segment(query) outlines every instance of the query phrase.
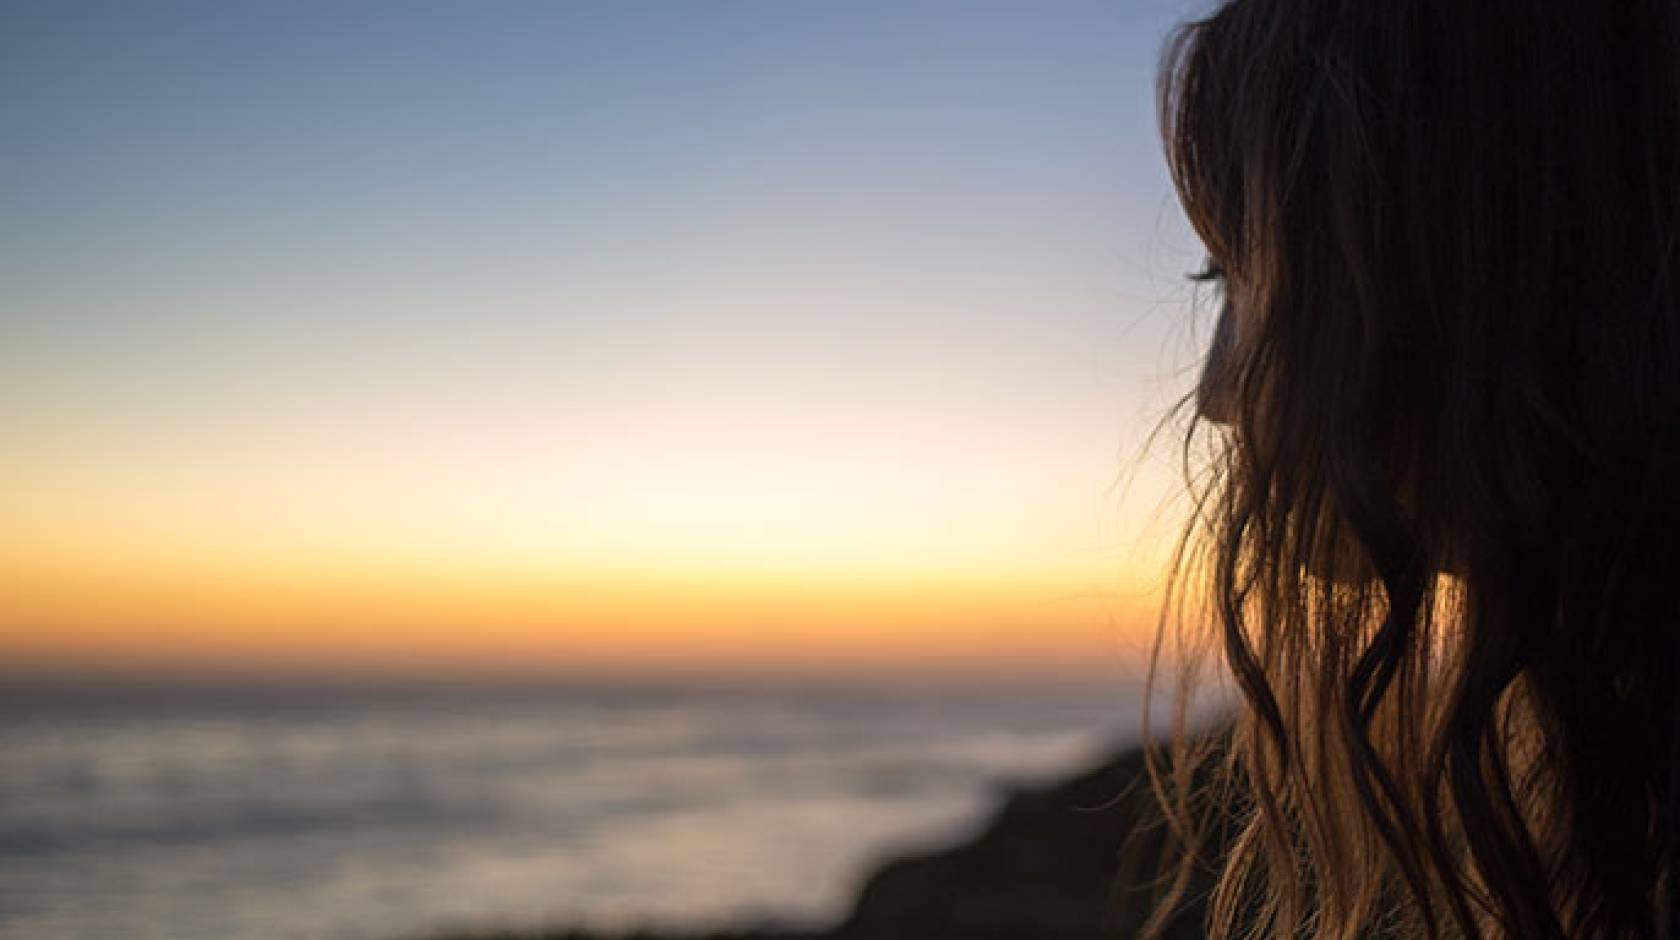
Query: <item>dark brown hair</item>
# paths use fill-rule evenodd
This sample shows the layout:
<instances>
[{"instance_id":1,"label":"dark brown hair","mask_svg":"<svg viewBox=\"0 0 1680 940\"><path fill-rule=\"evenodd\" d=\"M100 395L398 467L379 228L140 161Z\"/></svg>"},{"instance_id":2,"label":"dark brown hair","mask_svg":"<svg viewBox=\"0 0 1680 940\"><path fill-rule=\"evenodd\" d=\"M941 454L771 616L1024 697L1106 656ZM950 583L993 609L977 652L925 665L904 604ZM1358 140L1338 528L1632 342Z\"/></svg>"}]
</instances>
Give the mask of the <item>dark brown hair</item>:
<instances>
[{"instance_id":1,"label":"dark brown hair","mask_svg":"<svg viewBox=\"0 0 1680 940\"><path fill-rule=\"evenodd\" d=\"M1156 777L1194 862L1229 827L1210 913L1215 936L1595 938L1673 937L1676 829L1680 824L1680 10L1667 0L1234 0L1175 34L1162 65L1161 108L1168 159L1186 213L1205 244L1224 295L1227 345L1209 368L1185 439L1196 500L1163 615L1163 643L1211 641L1243 701L1215 798L1189 784L1202 751L1187 747Z\"/></svg>"}]
</instances>

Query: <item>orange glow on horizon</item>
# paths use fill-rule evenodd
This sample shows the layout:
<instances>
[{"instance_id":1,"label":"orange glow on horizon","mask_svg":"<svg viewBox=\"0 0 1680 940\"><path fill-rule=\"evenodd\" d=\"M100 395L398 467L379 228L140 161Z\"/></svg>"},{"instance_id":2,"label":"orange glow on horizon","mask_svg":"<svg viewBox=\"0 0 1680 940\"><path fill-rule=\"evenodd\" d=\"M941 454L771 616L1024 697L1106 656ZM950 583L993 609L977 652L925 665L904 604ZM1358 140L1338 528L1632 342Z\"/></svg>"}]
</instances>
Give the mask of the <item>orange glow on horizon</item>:
<instances>
[{"instance_id":1,"label":"orange glow on horizon","mask_svg":"<svg viewBox=\"0 0 1680 940\"><path fill-rule=\"evenodd\" d=\"M256 565L242 558L160 561L24 558L14 550L5 556L0 591L9 600L0 619L0 657L12 665L308 671L312 669L607 672L768 671L788 667L822 670L1087 672L1143 648L1153 613L1150 598L1076 570L861 571L620 569L588 571L494 570Z\"/></svg>"},{"instance_id":2,"label":"orange glow on horizon","mask_svg":"<svg viewBox=\"0 0 1680 940\"><path fill-rule=\"evenodd\" d=\"M976 476L940 489L906 468L872 481L796 474L744 480L676 473L681 489L656 476L550 490L527 480L455 479L420 466L387 484L301 474L274 480L185 474L174 480L135 471L38 477L0 497L0 508L15 524L0 539L0 657L11 669L236 672L403 671L602 673L776 672L1093 674L1139 656L1153 630L1164 530L1160 518L1114 519L1131 541L1078 533L1080 518L1098 530L1099 502ZM629 496L648 492L659 497L637 512Z\"/></svg>"}]
</instances>

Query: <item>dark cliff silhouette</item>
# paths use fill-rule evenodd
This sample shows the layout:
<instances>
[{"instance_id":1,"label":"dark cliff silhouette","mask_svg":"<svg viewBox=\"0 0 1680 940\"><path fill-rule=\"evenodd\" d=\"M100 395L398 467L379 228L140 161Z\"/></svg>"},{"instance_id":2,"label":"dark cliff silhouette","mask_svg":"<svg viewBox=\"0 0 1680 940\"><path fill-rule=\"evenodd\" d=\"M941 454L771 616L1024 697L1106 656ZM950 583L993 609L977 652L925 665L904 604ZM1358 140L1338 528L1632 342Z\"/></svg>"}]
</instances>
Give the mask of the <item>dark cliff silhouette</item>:
<instances>
[{"instance_id":1,"label":"dark cliff silhouette","mask_svg":"<svg viewBox=\"0 0 1680 940\"><path fill-rule=\"evenodd\" d=\"M1120 940L1133 937L1154 908L1157 883L1167 875L1166 830L1144 774L1144 754L1134 748L1072 778L1044 787L1011 791L986 827L973 839L952 848L890 860L866 879L850 914L831 931L793 932L768 929L689 935L688 940L1053 940ZM1202 907L1197 900L1212 883L1200 875L1167 935L1170 940L1201 938ZM474 934L457 940L597 940L599 935L577 931ZM624 940L663 940L667 935L634 932Z\"/></svg>"}]
</instances>

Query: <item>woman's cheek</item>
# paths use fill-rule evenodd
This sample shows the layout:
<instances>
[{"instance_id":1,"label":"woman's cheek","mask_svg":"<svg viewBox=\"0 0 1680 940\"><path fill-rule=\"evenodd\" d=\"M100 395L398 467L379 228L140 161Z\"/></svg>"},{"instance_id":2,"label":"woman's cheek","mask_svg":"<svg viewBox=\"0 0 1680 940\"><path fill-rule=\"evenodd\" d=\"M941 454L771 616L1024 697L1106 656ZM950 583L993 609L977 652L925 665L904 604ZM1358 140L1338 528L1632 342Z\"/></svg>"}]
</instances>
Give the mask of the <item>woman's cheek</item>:
<instances>
[{"instance_id":1,"label":"woman's cheek","mask_svg":"<svg viewBox=\"0 0 1680 940\"><path fill-rule=\"evenodd\" d=\"M1227 300L1221 310L1207 357L1197 386L1196 397L1198 414L1203 418L1219 424L1230 424L1235 418L1235 375L1236 317L1231 303Z\"/></svg>"}]
</instances>

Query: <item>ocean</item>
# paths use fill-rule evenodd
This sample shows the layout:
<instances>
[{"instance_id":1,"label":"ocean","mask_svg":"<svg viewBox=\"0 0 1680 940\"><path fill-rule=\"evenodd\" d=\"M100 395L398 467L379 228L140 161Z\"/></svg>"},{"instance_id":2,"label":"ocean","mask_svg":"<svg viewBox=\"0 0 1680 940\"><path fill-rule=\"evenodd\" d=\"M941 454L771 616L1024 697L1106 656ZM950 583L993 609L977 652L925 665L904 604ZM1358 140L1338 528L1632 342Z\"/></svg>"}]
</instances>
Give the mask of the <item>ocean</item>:
<instances>
[{"instance_id":1,"label":"ocean","mask_svg":"<svg viewBox=\"0 0 1680 940\"><path fill-rule=\"evenodd\" d=\"M1125 686L793 689L624 686L262 686L247 688L44 687L0 689L0 938L7 940L228 940L232 938L418 938L451 928L559 926L707 928L746 923L820 925L841 917L870 866L900 851L937 846L975 831L1008 787L1046 782L1096 760L1135 735L1141 697Z\"/></svg>"}]
</instances>

